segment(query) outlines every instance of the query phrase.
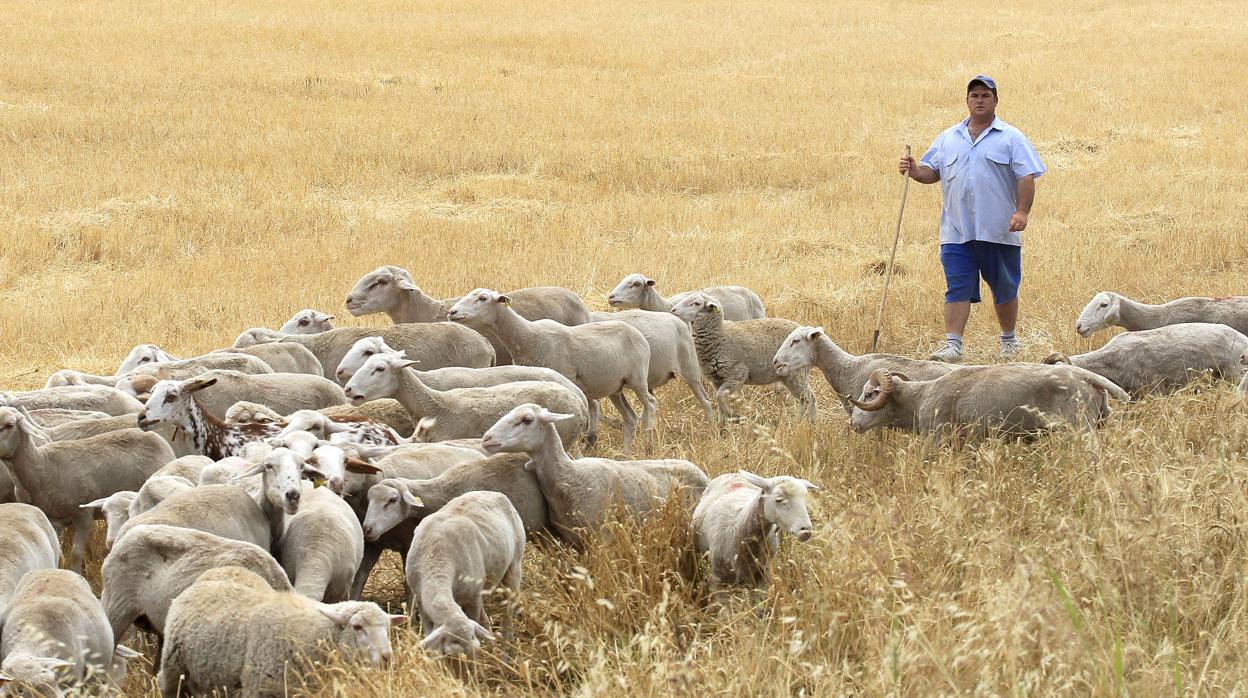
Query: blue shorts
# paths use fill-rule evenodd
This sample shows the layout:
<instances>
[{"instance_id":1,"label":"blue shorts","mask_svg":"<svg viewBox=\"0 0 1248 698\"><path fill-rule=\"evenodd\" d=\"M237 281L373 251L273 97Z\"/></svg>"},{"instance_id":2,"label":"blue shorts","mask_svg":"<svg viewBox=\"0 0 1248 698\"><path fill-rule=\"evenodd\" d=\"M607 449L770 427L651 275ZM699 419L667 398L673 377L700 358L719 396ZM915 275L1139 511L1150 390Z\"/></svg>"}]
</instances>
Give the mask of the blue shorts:
<instances>
[{"instance_id":1,"label":"blue shorts","mask_svg":"<svg viewBox=\"0 0 1248 698\"><path fill-rule=\"evenodd\" d=\"M1007 303L1016 299L1021 277L1021 247L1017 246L981 241L971 241L966 243L941 245L940 258L946 276L947 288L944 302L980 302L980 277L991 289L995 305Z\"/></svg>"}]
</instances>

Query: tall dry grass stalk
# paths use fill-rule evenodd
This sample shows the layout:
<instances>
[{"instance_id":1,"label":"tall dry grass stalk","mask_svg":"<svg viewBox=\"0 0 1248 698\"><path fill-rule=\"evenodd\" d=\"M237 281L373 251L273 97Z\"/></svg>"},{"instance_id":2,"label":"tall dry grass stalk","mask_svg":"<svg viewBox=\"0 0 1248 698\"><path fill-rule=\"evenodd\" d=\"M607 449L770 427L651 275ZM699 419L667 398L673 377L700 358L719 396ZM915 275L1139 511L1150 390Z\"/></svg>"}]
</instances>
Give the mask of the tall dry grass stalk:
<instances>
[{"instance_id":1,"label":"tall dry grass stalk","mask_svg":"<svg viewBox=\"0 0 1248 698\"><path fill-rule=\"evenodd\" d=\"M921 152L940 130L963 116L962 89L968 76L985 71L1001 83L1000 115L1028 133L1048 165L1027 234L1021 334L1027 359L1099 346L1071 330L1080 306L1106 287L1151 301L1192 294L1243 293L1248 270L1245 183L1248 4L1229 1L1161 3L824 3L290 2L12 2L0 23L0 373L5 387L33 387L57 367L109 372L134 343L151 341L185 355L225 345L244 327L275 324L305 305L335 312L348 324L340 302L355 277L381 263L402 264L435 297L482 286L567 285L596 305L623 274L643 270L670 292L712 283L744 283L763 294L772 315L819 325L854 352L868 344L897 202L895 160L904 142ZM783 546L767 596L719 611L707 606L704 580L690 558L686 516L673 511L582 554L534 545L528 558L516 639L458 676L420 654L414 633L398 632L398 665L383 673L336 662L302 683L302 695L656 695L1211 694L1243 693L1248 685L1245 609L1246 411L1225 386L1205 386L1118 410L1093 449L1079 436L951 449L903 434L854 435L819 377L822 412L816 427L794 423L779 396L753 389L744 398L755 423L718 436L680 387L662 390L659 454L691 458L713 475L738 469L798 474L821 483L813 541ZM912 187L883 338L884 349L918 355L936 346L943 283L936 259L937 190ZM994 323L977 308L968 339L971 360L992 360ZM402 602L401 570L390 560L369 589L373 599ZM152 677L136 664L127 694L154 695Z\"/></svg>"}]
</instances>

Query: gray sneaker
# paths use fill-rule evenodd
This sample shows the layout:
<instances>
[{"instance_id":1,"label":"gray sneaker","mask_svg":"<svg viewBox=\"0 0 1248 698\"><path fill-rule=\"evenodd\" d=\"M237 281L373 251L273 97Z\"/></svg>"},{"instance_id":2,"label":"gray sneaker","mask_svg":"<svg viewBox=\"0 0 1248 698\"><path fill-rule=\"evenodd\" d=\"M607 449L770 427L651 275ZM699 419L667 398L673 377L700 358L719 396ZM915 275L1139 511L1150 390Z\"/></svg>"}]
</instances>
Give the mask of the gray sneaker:
<instances>
[{"instance_id":1,"label":"gray sneaker","mask_svg":"<svg viewBox=\"0 0 1248 698\"><path fill-rule=\"evenodd\" d=\"M1016 338L1009 340L1002 340L1000 343L1000 355L1003 357L1013 357L1019 353L1020 346Z\"/></svg>"},{"instance_id":2,"label":"gray sneaker","mask_svg":"<svg viewBox=\"0 0 1248 698\"><path fill-rule=\"evenodd\" d=\"M931 360L949 363L961 363L963 359L963 351L952 344L945 344L947 345L930 355Z\"/></svg>"}]
</instances>

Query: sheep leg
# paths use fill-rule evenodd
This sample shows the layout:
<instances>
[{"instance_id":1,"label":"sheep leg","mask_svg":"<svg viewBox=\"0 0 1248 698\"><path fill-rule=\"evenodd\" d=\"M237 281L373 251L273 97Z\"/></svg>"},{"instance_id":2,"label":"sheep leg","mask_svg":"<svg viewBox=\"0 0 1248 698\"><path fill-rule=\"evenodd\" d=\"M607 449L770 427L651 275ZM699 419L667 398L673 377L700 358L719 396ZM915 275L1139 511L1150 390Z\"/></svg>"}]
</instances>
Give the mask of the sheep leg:
<instances>
[{"instance_id":1,"label":"sheep leg","mask_svg":"<svg viewBox=\"0 0 1248 698\"><path fill-rule=\"evenodd\" d=\"M725 427L727 423L738 423L743 421L741 417L735 414L731 405L731 398L740 385L735 383L725 383L718 388L716 392L716 398L720 413L719 421L721 429Z\"/></svg>"},{"instance_id":2,"label":"sheep leg","mask_svg":"<svg viewBox=\"0 0 1248 698\"><path fill-rule=\"evenodd\" d=\"M700 378L681 375L681 378L688 386L692 394L702 407L708 423L714 423L715 419L712 408L710 399Z\"/></svg>"},{"instance_id":3,"label":"sheep leg","mask_svg":"<svg viewBox=\"0 0 1248 698\"><path fill-rule=\"evenodd\" d=\"M588 402L588 425L585 440L587 447L592 448L596 443L598 436L598 426L600 415L600 404L598 400L591 398Z\"/></svg>"},{"instance_id":4,"label":"sheep leg","mask_svg":"<svg viewBox=\"0 0 1248 698\"><path fill-rule=\"evenodd\" d=\"M365 545L362 560L353 581L351 591L351 600L359 600L371 572L384 549L379 546Z\"/></svg>"},{"instance_id":5,"label":"sheep leg","mask_svg":"<svg viewBox=\"0 0 1248 698\"><path fill-rule=\"evenodd\" d=\"M815 421L816 413L816 405L813 392L809 384L806 371L801 371L783 378L783 384L798 401L798 408L797 415L799 420L808 416L811 421Z\"/></svg>"},{"instance_id":6,"label":"sheep leg","mask_svg":"<svg viewBox=\"0 0 1248 698\"><path fill-rule=\"evenodd\" d=\"M73 518L74 535L70 557L70 570L81 574L86 546L93 527L93 515L84 509L84 513L78 515Z\"/></svg>"},{"instance_id":7,"label":"sheep leg","mask_svg":"<svg viewBox=\"0 0 1248 698\"><path fill-rule=\"evenodd\" d=\"M629 386L642 404L642 411L641 422L648 450L653 447L654 429L657 410L657 400L647 385L645 380L639 382L630 382Z\"/></svg>"},{"instance_id":8,"label":"sheep leg","mask_svg":"<svg viewBox=\"0 0 1248 698\"><path fill-rule=\"evenodd\" d=\"M608 396L612 403L620 413L623 423L623 443L622 447L625 455L629 454L631 450L631 444L635 433L637 421L637 415L628 402L621 391Z\"/></svg>"}]
</instances>

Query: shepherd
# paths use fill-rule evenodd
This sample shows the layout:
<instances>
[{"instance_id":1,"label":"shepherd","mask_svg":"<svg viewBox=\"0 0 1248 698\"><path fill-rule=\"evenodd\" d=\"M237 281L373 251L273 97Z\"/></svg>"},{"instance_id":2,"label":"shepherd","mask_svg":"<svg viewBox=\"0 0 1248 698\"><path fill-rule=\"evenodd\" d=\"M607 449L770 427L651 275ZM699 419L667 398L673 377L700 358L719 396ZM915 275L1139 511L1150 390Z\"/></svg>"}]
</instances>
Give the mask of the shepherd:
<instances>
[{"instance_id":1,"label":"shepherd","mask_svg":"<svg viewBox=\"0 0 1248 698\"><path fill-rule=\"evenodd\" d=\"M943 201L940 228L940 257L947 285L943 312L947 344L930 356L934 360L956 363L963 361L963 337L973 303L980 303L980 278L990 287L1000 330L1000 355L1011 358L1019 349L1016 331L1019 304L1018 291L1022 275L1021 260L1022 232L1026 229L1035 194L1035 180L1047 170L1024 133L995 116L998 100L997 83L982 73L968 82L966 98L969 117L940 134L917 164L908 154L900 159L899 172L922 184L941 182Z\"/></svg>"}]
</instances>

